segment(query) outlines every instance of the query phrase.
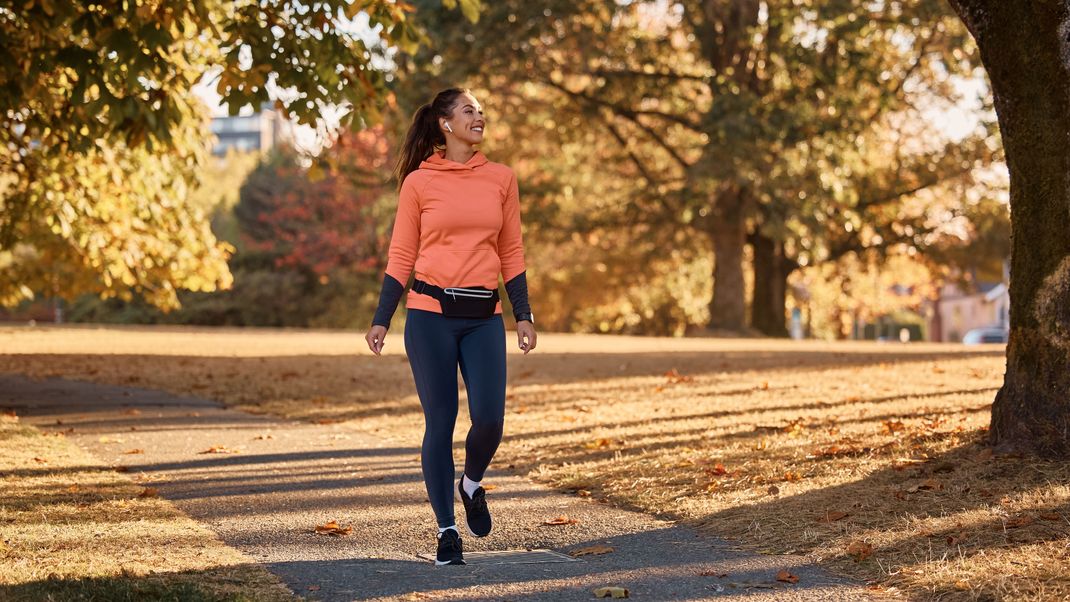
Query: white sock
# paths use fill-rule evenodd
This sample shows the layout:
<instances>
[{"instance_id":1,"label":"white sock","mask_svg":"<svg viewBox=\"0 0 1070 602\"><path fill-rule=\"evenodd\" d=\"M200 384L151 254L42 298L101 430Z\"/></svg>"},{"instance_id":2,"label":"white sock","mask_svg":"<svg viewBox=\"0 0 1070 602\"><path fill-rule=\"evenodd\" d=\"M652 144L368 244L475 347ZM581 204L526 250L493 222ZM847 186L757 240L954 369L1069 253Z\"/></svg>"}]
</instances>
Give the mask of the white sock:
<instances>
[{"instance_id":1,"label":"white sock","mask_svg":"<svg viewBox=\"0 0 1070 602\"><path fill-rule=\"evenodd\" d=\"M457 529L456 525L451 525L449 526L444 528L440 527L439 530L439 538L446 530L450 529L453 529L454 531L459 533L458 529Z\"/></svg>"},{"instance_id":2,"label":"white sock","mask_svg":"<svg viewBox=\"0 0 1070 602\"><path fill-rule=\"evenodd\" d=\"M462 486L467 495L471 497L474 493L480 486L481 481L474 481L470 479L467 475L463 475L462 480Z\"/></svg>"}]
</instances>

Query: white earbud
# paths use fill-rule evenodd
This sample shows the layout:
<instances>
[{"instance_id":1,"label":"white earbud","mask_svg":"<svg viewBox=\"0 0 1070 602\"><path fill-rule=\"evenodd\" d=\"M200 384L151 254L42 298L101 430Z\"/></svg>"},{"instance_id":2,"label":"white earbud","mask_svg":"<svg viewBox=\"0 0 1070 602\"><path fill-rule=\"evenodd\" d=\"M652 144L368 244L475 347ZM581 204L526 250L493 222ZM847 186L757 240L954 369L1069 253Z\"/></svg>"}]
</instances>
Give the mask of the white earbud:
<instances>
[{"instance_id":1,"label":"white earbud","mask_svg":"<svg viewBox=\"0 0 1070 602\"><path fill-rule=\"evenodd\" d=\"M451 134L452 132L452 130L448 122L444 122L445 127Z\"/></svg>"}]
</instances>

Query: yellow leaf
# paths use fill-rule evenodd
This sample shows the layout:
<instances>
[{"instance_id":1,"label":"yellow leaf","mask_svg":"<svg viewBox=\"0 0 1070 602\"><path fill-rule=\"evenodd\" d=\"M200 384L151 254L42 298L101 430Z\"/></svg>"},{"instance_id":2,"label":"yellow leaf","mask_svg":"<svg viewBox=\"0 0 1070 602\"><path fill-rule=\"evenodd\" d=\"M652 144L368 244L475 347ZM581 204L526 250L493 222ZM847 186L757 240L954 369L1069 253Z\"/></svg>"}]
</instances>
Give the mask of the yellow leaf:
<instances>
[{"instance_id":1,"label":"yellow leaf","mask_svg":"<svg viewBox=\"0 0 1070 602\"><path fill-rule=\"evenodd\" d=\"M315 533L324 535L339 536L349 535L352 531L352 527L342 527L335 521L330 521L323 525L319 525L315 527Z\"/></svg>"},{"instance_id":2,"label":"yellow leaf","mask_svg":"<svg viewBox=\"0 0 1070 602\"><path fill-rule=\"evenodd\" d=\"M593 590L594 595L599 598L605 598L609 597L614 598L629 598L629 590L622 587L612 587L603 587Z\"/></svg>"},{"instance_id":3,"label":"yellow leaf","mask_svg":"<svg viewBox=\"0 0 1070 602\"><path fill-rule=\"evenodd\" d=\"M570 556L577 557L588 555L600 555L613 552L614 548L604 545L595 545L581 548L571 551Z\"/></svg>"}]
</instances>

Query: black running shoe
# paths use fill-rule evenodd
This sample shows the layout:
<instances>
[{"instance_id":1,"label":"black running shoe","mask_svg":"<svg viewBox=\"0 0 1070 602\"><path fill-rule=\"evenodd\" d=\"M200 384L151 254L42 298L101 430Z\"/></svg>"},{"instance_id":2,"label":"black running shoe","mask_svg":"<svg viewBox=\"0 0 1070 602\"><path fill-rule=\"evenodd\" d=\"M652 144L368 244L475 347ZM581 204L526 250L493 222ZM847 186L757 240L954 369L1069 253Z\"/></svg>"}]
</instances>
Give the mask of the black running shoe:
<instances>
[{"instance_id":1,"label":"black running shoe","mask_svg":"<svg viewBox=\"0 0 1070 602\"><path fill-rule=\"evenodd\" d=\"M478 487L472 496L468 496L463 487L463 477L458 483L458 491L466 513L466 525L470 533L477 537L483 537L489 534L492 528L491 516L487 507L484 487Z\"/></svg>"},{"instance_id":2,"label":"black running shoe","mask_svg":"<svg viewBox=\"0 0 1070 602\"><path fill-rule=\"evenodd\" d=\"M463 558L462 542L457 531L451 528L439 534L438 539L438 544L437 555L435 564L438 566L447 565L465 565L466 563Z\"/></svg>"}]
</instances>

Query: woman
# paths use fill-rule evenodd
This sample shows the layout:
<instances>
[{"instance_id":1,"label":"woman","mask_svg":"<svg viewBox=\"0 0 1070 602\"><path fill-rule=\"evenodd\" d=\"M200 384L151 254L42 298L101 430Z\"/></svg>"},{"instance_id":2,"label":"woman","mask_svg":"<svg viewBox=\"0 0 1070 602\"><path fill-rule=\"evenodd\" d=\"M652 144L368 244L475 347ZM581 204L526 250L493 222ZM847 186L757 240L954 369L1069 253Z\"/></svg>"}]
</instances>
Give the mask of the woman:
<instances>
[{"instance_id":1,"label":"woman","mask_svg":"<svg viewBox=\"0 0 1070 602\"><path fill-rule=\"evenodd\" d=\"M490 534L492 523L480 482L501 440L504 415L506 369L504 324L498 290L498 275L502 274L517 323L518 347L526 354L537 346L534 320L528 304L517 179L510 167L489 161L475 146L482 142L485 120L481 106L467 89L451 88L442 91L415 112L395 170L401 188L379 303L366 339L371 350L379 356L391 318L413 268L417 275L406 299L405 347L425 418L421 458L425 486L439 527L436 565L464 564L461 539L454 520L453 492L463 501L468 531L479 538ZM458 410L457 363L466 385L472 424L466 438L464 472L454 490L453 433Z\"/></svg>"}]
</instances>

